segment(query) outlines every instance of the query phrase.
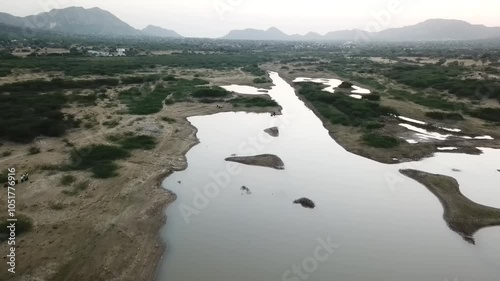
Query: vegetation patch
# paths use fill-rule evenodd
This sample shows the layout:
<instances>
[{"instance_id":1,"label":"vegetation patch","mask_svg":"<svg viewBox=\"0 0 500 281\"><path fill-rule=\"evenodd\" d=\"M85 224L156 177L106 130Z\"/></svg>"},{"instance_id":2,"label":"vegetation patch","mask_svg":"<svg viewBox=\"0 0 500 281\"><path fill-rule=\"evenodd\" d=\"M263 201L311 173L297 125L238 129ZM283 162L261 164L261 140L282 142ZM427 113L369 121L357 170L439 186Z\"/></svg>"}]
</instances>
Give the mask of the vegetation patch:
<instances>
[{"instance_id":1,"label":"vegetation patch","mask_svg":"<svg viewBox=\"0 0 500 281\"><path fill-rule=\"evenodd\" d=\"M479 108L474 110L470 112L470 115L484 120L495 122L500 122L500 108L493 108L489 107L491 108Z\"/></svg>"},{"instance_id":2,"label":"vegetation patch","mask_svg":"<svg viewBox=\"0 0 500 281\"><path fill-rule=\"evenodd\" d=\"M75 177L72 175L65 175L61 178L60 183L61 185L66 186L70 186L72 184L76 181L76 177Z\"/></svg>"},{"instance_id":3,"label":"vegetation patch","mask_svg":"<svg viewBox=\"0 0 500 281\"><path fill-rule=\"evenodd\" d=\"M31 231L33 228L33 224L32 220L28 216L21 214L16 214L16 227L15 232L17 237L18 236L24 233ZM0 219L0 237L6 237L10 234L10 230L6 227L11 223L6 221L8 220L5 217ZM1 243L3 241L1 240L0 240Z\"/></svg>"},{"instance_id":4,"label":"vegetation patch","mask_svg":"<svg viewBox=\"0 0 500 281\"><path fill-rule=\"evenodd\" d=\"M128 150L133 150L138 149L149 150L154 149L156 145L156 141L154 137L150 136L143 135L139 135L137 136L126 136L118 137L118 139L114 142L117 143L122 148Z\"/></svg>"},{"instance_id":5,"label":"vegetation patch","mask_svg":"<svg viewBox=\"0 0 500 281\"><path fill-rule=\"evenodd\" d=\"M397 138L376 133L371 133L363 136L363 139L362 137L363 142L369 146L379 148L392 148L396 147L400 145L400 142Z\"/></svg>"},{"instance_id":6,"label":"vegetation patch","mask_svg":"<svg viewBox=\"0 0 500 281\"><path fill-rule=\"evenodd\" d=\"M277 102L273 100L264 98L262 97L239 97L229 100L229 103L236 107L274 107L279 106Z\"/></svg>"},{"instance_id":7,"label":"vegetation patch","mask_svg":"<svg viewBox=\"0 0 500 281\"><path fill-rule=\"evenodd\" d=\"M95 144L93 145L89 145L75 150L71 153L70 160L70 164L67 168L71 170L90 170L95 178L110 178L118 175L117 171L119 167L114 161L129 158L131 153L121 147L109 145Z\"/></svg>"},{"instance_id":8,"label":"vegetation patch","mask_svg":"<svg viewBox=\"0 0 500 281\"><path fill-rule=\"evenodd\" d=\"M425 115L430 118L437 120L449 120L460 121L464 120L464 118L460 113L450 112L442 112L435 111L431 112L426 112Z\"/></svg>"},{"instance_id":9,"label":"vegetation patch","mask_svg":"<svg viewBox=\"0 0 500 281\"><path fill-rule=\"evenodd\" d=\"M346 126L355 126L355 127L378 121L380 117L392 114L398 115L397 111L393 108L382 106L378 103L371 101L354 99L345 95L333 95L329 93L321 90L324 86L313 83L301 83L300 86L299 93L310 102L317 110L321 116L327 119L333 124L340 124Z\"/></svg>"}]
</instances>

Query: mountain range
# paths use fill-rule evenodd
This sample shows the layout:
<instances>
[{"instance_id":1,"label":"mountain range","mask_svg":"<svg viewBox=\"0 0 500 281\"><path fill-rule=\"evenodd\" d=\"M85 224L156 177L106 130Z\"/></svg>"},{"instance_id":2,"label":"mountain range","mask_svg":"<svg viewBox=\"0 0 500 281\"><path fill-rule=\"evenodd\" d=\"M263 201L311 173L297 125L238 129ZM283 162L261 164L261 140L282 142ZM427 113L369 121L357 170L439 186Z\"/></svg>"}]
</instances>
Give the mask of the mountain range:
<instances>
[{"instance_id":1,"label":"mountain range","mask_svg":"<svg viewBox=\"0 0 500 281\"><path fill-rule=\"evenodd\" d=\"M0 13L0 24L42 30L81 35L126 36L143 36L174 37L179 38L181 36L173 31L159 27L149 26L142 30L138 30L121 20L110 12L97 8L86 9L82 7L71 7L63 9L54 9L50 11L34 15L23 17L19 17L4 13Z\"/></svg>"},{"instance_id":2,"label":"mountain range","mask_svg":"<svg viewBox=\"0 0 500 281\"><path fill-rule=\"evenodd\" d=\"M464 21L444 19L431 19L414 25L397 28L392 28L377 32L368 32L357 29L335 31L322 35L312 32L302 35L295 34L289 35L274 27L264 30L251 29L237 30L230 31L223 39L236 40L273 40L282 41L287 40L308 41L312 40L317 41L351 41L362 40L385 41L433 41L456 40L475 40L493 38L500 38L500 27L489 27L482 25L474 25Z\"/></svg>"},{"instance_id":3,"label":"mountain range","mask_svg":"<svg viewBox=\"0 0 500 281\"><path fill-rule=\"evenodd\" d=\"M397 28L392 28L377 32L368 32L357 29L334 31L322 35L314 32L310 32L304 35L297 34L289 35L274 27L264 30L255 29L233 30L220 39L237 40L264 40L287 41L354 41L361 40L384 41L433 41L456 40L474 40L494 38L500 38L500 27L490 27L472 24L464 21L447 19L431 19L414 25ZM152 25L140 30L136 29L109 12L98 8L69 7L64 9L57 9L31 16L19 17L4 13L0 13L0 26L2 30L6 26L11 26L78 35L127 36L139 36L173 38L183 38L175 31Z\"/></svg>"}]
</instances>

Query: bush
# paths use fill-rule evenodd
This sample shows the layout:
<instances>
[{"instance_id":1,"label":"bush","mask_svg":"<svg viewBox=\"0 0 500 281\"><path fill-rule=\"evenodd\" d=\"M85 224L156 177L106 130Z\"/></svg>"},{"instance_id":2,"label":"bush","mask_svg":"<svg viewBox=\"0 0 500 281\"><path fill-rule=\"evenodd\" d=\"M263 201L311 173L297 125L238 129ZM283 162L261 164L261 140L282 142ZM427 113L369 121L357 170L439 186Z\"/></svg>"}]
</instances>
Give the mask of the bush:
<instances>
[{"instance_id":1,"label":"bush","mask_svg":"<svg viewBox=\"0 0 500 281\"><path fill-rule=\"evenodd\" d=\"M380 101L381 97L380 95L376 94L367 94L362 96L363 98L364 99L372 101Z\"/></svg>"},{"instance_id":2,"label":"bush","mask_svg":"<svg viewBox=\"0 0 500 281\"><path fill-rule=\"evenodd\" d=\"M28 151L28 154L31 155L37 154L41 152L40 148L39 148L36 146L31 146Z\"/></svg>"},{"instance_id":3,"label":"bush","mask_svg":"<svg viewBox=\"0 0 500 281\"><path fill-rule=\"evenodd\" d=\"M400 142L397 138L390 136L380 135L382 134L370 133L372 134L367 134L363 136L363 142L368 145L372 147L381 148L391 148L399 146Z\"/></svg>"},{"instance_id":4,"label":"bush","mask_svg":"<svg viewBox=\"0 0 500 281\"><path fill-rule=\"evenodd\" d=\"M451 120L460 121L464 120L464 118L461 114L452 112L439 112L436 111L432 112L426 112L425 115L430 118L437 120Z\"/></svg>"},{"instance_id":5,"label":"bush","mask_svg":"<svg viewBox=\"0 0 500 281\"><path fill-rule=\"evenodd\" d=\"M21 214L17 214L16 228L15 230L16 236L17 236L21 234L32 230L33 226L32 220L27 216ZM10 230L6 227L11 223L4 218L3 217L0 221L0 234L7 235L7 236L10 234Z\"/></svg>"},{"instance_id":6,"label":"bush","mask_svg":"<svg viewBox=\"0 0 500 281\"><path fill-rule=\"evenodd\" d=\"M130 136L121 138L115 142L121 146L121 148L129 150L140 149L149 150L154 149L156 145L156 141L154 137L144 135L141 135L137 136Z\"/></svg>"},{"instance_id":7,"label":"bush","mask_svg":"<svg viewBox=\"0 0 500 281\"><path fill-rule=\"evenodd\" d=\"M12 155L12 151L5 151L3 152L2 152L1 156L3 157L7 157Z\"/></svg>"},{"instance_id":8,"label":"bush","mask_svg":"<svg viewBox=\"0 0 500 281\"><path fill-rule=\"evenodd\" d=\"M346 95L333 95L322 90L324 86L313 83L301 83L300 86L299 93L313 105L318 111L322 117L329 120L333 124L340 124L346 126L360 126L372 122L378 122L380 117L392 114L399 115L393 108L382 106L378 103L362 99L360 100L354 99Z\"/></svg>"},{"instance_id":9,"label":"bush","mask_svg":"<svg viewBox=\"0 0 500 281\"><path fill-rule=\"evenodd\" d=\"M491 108L479 108L470 112L471 116L475 117L488 121L496 122L500 122L500 108L493 108L489 107Z\"/></svg>"},{"instance_id":10,"label":"bush","mask_svg":"<svg viewBox=\"0 0 500 281\"><path fill-rule=\"evenodd\" d=\"M65 186L69 186L76 181L76 178L72 175L65 175L61 178L60 183L61 185Z\"/></svg>"},{"instance_id":11,"label":"bush","mask_svg":"<svg viewBox=\"0 0 500 281\"><path fill-rule=\"evenodd\" d=\"M217 97L224 97L229 95L229 92L222 88L218 87L207 87L203 88L200 88L194 91L192 95L192 96L197 98L210 97L210 98Z\"/></svg>"},{"instance_id":12,"label":"bush","mask_svg":"<svg viewBox=\"0 0 500 281\"><path fill-rule=\"evenodd\" d=\"M239 97L232 99L228 102L234 106L237 107L241 106L248 107L274 107L278 106L278 104L275 100L268 99L261 97Z\"/></svg>"},{"instance_id":13,"label":"bush","mask_svg":"<svg viewBox=\"0 0 500 281\"><path fill-rule=\"evenodd\" d=\"M117 146L98 144L100 145L91 145L74 150L71 154L70 158L71 164L68 168L72 170L91 170L95 178L107 178L119 175L116 171L118 168L114 161L130 157L130 153L126 150Z\"/></svg>"},{"instance_id":14,"label":"bush","mask_svg":"<svg viewBox=\"0 0 500 281\"><path fill-rule=\"evenodd\" d=\"M160 119L171 124L174 123L178 122L177 121L177 120L173 118L167 117L163 116L165 117L163 117Z\"/></svg>"}]
</instances>

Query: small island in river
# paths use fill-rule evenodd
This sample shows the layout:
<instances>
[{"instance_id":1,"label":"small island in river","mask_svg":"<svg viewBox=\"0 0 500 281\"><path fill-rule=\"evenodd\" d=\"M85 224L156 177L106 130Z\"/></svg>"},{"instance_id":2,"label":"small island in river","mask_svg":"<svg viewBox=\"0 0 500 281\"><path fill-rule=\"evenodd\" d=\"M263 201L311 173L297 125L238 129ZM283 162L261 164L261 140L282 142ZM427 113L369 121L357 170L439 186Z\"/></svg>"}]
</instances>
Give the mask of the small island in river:
<instances>
[{"instance_id":1,"label":"small island in river","mask_svg":"<svg viewBox=\"0 0 500 281\"><path fill-rule=\"evenodd\" d=\"M279 135L279 128L277 127L272 127L270 128L266 129L263 131L267 133L271 136L274 137L278 137Z\"/></svg>"},{"instance_id":2,"label":"small island in river","mask_svg":"<svg viewBox=\"0 0 500 281\"><path fill-rule=\"evenodd\" d=\"M474 202L463 195L460 191L458 182L453 178L447 176L427 173L421 171L409 170L400 170L400 173L413 179L427 187L433 194L437 196L444 208L444 218L450 228L454 231L461 235L464 239L470 243L475 244L473 235L479 230L486 227L500 225L500 209L482 205Z\"/></svg>"},{"instance_id":3,"label":"small island in river","mask_svg":"<svg viewBox=\"0 0 500 281\"><path fill-rule=\"evenodd\" d=\"M233 157L229 157L224 160L228 161L235 162L248 165L268 167L271 168L282 170L284 169L284 162L278 156L270 154L264 154L262 155L251 156Z\"/></svg>"}]
</instances>

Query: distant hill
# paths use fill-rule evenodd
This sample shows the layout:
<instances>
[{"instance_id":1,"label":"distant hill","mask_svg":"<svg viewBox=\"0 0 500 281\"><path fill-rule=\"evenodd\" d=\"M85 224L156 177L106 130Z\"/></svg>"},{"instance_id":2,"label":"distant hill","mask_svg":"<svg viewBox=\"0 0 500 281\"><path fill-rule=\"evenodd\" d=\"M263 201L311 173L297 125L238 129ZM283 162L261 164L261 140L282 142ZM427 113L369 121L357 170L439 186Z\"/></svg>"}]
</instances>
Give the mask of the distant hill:
<instances>
[{"instance_id":1,"label":"distant hill","mask_svg":"<svg viewBox=\"0 0 500 281\"><path fill-rule=\"evenodd\" d=\"M173 38L182 38L182 36L175 32L175 31L156 26L152 25L148 25L146 28L142 29L142 33L145 35L158 37Z\"/></svg>"},{"instance_id":2,"label":"distant hill","mask_svg":"<svg viewBox=\"0 0 500 281\"><path fill-rule=\"evenodd\" d=\"M292 40L289 35L286 34L274 27L272 27L267 30L249 29L239 30L235 30L231 31L225 36L221 39L238 40Z\"/></svg>"},{"instance_id":3,"label":"distant hill","mask_svg":"<svg viewBox=\"0 0 500 281\"><path fill-rule=\"evenodd\" d=\"M51 11L25 17L18 17L5 13L0 13L0 23L12 26L59 32L78 35L135 36L141 36L143 33L121 20L110 12L97 8L86 9L82 7L70 7L63 9L53 9ZM166 30L162 30L163 38L169 32L178 38L179 35L172 31Z\"/></svg>"},{"instance_id":4,"label":"distant hill","mask_svg":"<svg viewBox=\"0 0 500 281\"><path fill-rule=\"evenodd\" d=\"M267 30L248 29L242 30L233 30L221 39L242 40L274 40L278 41L289 40L303 41L307 40L324 41L355 41L361 38L368 38L374 41L433 41L456 40L474 40L500 37L500 27L487 27L483 25L474 25L467 22L458 20L436 19L432 19L418 24L399 28L393 28L375 33L366 32L358 29L350 30L333 31L323 35L311 32L305 35L288 35L274 27Z\"/></svg>"},{"instance_id":5,"label":"distant hill","mask_svg":"<svg viewBox=\"0 0 500 281\"><path fill-rule=\"evenodd\" d=\"M500 37L500 27L487 27L483 25L474 25L465 21L444 19L431 19L415 25L398 28L393 28L382 31L376 34L375 36L378 40L397 41L425 41L448 40L474 40Z\"/></svg>"}]
</instances>

